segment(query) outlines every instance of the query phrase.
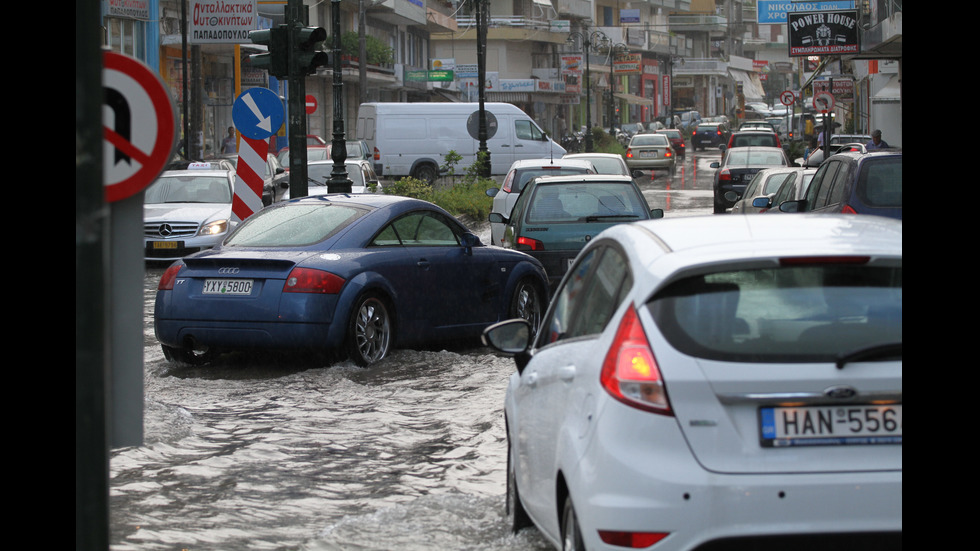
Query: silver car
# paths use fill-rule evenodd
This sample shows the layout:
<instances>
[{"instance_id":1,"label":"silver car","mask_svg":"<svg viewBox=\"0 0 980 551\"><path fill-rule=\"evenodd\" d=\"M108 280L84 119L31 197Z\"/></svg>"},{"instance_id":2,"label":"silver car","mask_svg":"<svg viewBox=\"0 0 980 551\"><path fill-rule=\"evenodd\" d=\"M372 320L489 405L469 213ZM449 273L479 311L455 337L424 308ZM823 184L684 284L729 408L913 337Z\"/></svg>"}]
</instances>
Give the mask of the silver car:
<instances>
[{"instance_id":1,"label":"silver car","mask_svg":"<svg viewBox=\"0 0 980 551\"><path fill-rule=\"evenodd\" d=\"M635 173L640 170L665 170L672 175L675 171L675 153L668 137L664 134L651 134L638 134L632 137L626 149L626 162L629 168Z\"/></svg>"},{"instance_id":2,"label":"silver car","mask_svg":"<svg viewBox=\"0 0 980 551\"><path fill-rule=\"evenodd\" d=\"M507 501L510 525L516 530L533 524L556 548L618 551L627 547L669 551L703 549L901 549L903 528L902 221L875 216L801 214L794 216L692 216L615 225L595 237L582 250L560 284L533 340L526 320L511 320L490 326L483 335L488 344L515 357L517 370L509 377L504 406L508 446Z\"/></svg>"},{"instance_id":3,"label":"silver car","mask_svg":"<svg viewBox=\"0 0 980 551\"><path fill-rule=\"evenodd\" d=\"M144 197L144 258L151 261L176 259L217 245L237 225L232 218L232 204L234 185L234 171L205 170L176 170L163 172L159 178L146 189Z\"/></svg>"},{"instance_id":4,"label":"silver car","mask_svg":"<svg viewBox=\"0 0 980 551\"><path fill-rule=\"evenodd\" d=\"M631 176L630 171L624 160L622 155L610 153L595 153L580 153L566 154L561 158L575 160L583 160L591 162L595 167L598 174L617 175Z\"/></svg>"}]
</instances>

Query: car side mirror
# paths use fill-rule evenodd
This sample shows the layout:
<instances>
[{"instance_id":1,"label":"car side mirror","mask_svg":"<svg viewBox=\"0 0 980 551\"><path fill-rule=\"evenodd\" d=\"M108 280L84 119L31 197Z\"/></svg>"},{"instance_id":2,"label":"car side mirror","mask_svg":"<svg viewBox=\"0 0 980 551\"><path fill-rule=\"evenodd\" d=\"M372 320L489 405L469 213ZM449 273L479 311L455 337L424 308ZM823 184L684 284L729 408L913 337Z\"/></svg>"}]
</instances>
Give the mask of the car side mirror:
<instances>
[{"instance_id":1,"label":"car side mirror","mask_svg":"<svg viewBox=\"0 0 980 551\"><path fill-rule=\"evenodd\" d=\"M508 220L501 213L491 212L488 217L488 221L492 223L496 223L507 224Z\"/></svg>"},{"instance_id":2,"label":"car side mirror","mask_svg":"<svg viewBox=\"0 0 980 551\"><path fill-rule=\"evenodd\" d=\"M751 204L755 208L770 208L770 197L760 196L762 197L757 197L753 199Z\"/></svg>"},{"instance_id":3,"label":"car side mirror","mask_svg":"<svg viewBox=\"0 0 980 551\"><path fill-rule=\"evenodd\" d=\"M720 166L720 162L716 161L711 163L710 163L709 167L712 168L719 168Z\"/></svg>"},{"instance_id":4,"label":"car side mirror","mask_svg":"<svg viewBox=\"0 0 980 551\"><path fill-rule=\"evenodd\" d=\"M803 212L806 200L795 200L793 201L785 201L779 205L778 210L784 213L794 213Z\"/></svg>"},{"instance_id":5,"label":"car side mirror","mask_svg":"<svg viewBox=\"0 0 980 551\"><path fill-rule=\"evenodd\" d=\"M495 188L490 188L486 190L486 195L489 197L495 197L498 192L499 192L499 189L494 187Z\"/></svg>"},{"instance_id":6,"label":"car side mirror","mask_svg":"<svg viewBox=\"0 0 980 551\"><path fill-rule=\"evenodd\" d=\"M511 319L488 326L481 335L481 339L484 345L489 346L507 355L514 356L518 372L522 373L530 359L529 349L532 329L530 324L524 319Z\"/></svg>"},{"instance_id":7,"label":"car side mirror","mask_svg":"<svg viewBox=\"0 0 980 551\"><path fill-rule=\"evenodd\" d=\"M481 245L481 242L478 236L470 232L465 232L461 237L461 244L464 249L464 253L469 256L472 255L472 251L473 247Z\"/></svg>"},{"instance_id":8,"label":"car side mirror","mask_svg":"<svg viewBox=\"0 0 980 551\"><path fill-rule=\"evenodd\" d=\"M650 211L651 219L660 219L664 218L664 210L659 208L655 208L657 209L651 209Z\"/></svg>"}]
</instances>

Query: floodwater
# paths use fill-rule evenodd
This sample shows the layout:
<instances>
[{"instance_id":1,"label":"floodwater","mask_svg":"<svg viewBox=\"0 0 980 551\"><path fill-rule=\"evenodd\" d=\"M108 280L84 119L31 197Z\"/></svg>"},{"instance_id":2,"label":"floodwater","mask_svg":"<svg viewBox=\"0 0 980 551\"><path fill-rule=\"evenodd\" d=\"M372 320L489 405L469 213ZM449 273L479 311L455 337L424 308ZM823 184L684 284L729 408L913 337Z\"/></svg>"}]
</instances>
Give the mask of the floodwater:
<instances>
[{"instance_id":1,"label":"floodwater","mask_svg":"<svg viewBox=\"0 0 980 551\"><path fill-rule=\"evenodd\" d=\"M110 452L110 539L112 551L147 550L273 550L538 551L552 548L534 528L511 535L505 512L506 437L502 410L507 379L514 370L513 361L472 345L450 350L396 350L379 365L365 370L346 360L332 365L299 357L229 356L206 368L169 365L153 335L153 303L162 267L147 267L145 279L144 444ZM696 170L704 161L688 160L674 179L658 175L640 183L652 207L667 209L667 216L703 213L712 205ZM490 230L483 228L477 233L488 243Z\"/></svg>"}]
</instances>

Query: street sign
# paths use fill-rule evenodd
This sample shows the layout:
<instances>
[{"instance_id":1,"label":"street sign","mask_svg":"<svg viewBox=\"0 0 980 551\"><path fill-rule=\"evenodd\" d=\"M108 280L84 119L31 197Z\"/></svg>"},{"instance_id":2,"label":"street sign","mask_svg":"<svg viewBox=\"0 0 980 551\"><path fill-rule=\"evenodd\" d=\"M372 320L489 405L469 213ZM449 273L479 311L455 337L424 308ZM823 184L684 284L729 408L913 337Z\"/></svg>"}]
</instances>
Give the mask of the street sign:
<instances>
[{"instance_id":1,"label":"street sign","mask_svg":"<svg viewBox=\"0 0 980 551\"><path fill-rule=\"evenodd\" d=\"M240 94L234 103L232 112L233 122L237 130L245 137L257 140L264 140L276 133L283 124L285 119L285 112L281 100L277 94L271 90L257 87L248 89Z\"/></svg>"},{"instance_id":2,"label":"street sign","mask_svg":"<svg viewBox=\"0 0 980 551\"><path fill-rule=\"evenodd\" d=\"M113 52L103 52L103 100L104 180L105 200L113 202L130 197L143 189L155 180L172 157L176 145L177 129L176 111L170 93L157 74L144 64L134 58Z\"/></svg>"},{"instance_id":3,"label":"street sign","mask_svg":"<svg viewBox=\"0 0 980 551\"><path fill-rule=\"evenodd\" d=\"M786 90L780 94L780 100L783 105L788 106L793 105L796 99L795 95L791 90Z\"/></svg>"},{"instance_id":4,"label":"street sign","mask_svg":"<svg viewBox=\"0 0 980 551\"><path fill-rule=\"evenodd\" d=\"M312 114L316 111L318 104L316 98L312 95L305 95L305 110L306 114Z\"/></svg>"},{"instance_id":5,"label":"street sign","mask_svg":"<svg viewBox=\"0 0 980 551\"><path fill-rule=\"evenodd\" d=\"M235 177L234 194L232 205L232 219L240 223L263 207L262 199L268 151L269 146L268 139L253 139L243 135Z\"/></svg>"},{"instance_id":6,"label":"street sign","mask_svg":"<svg viewBox=\"0 0 980 551\"><path fill-rule=\"evenodd\" d=\"M829 113L834 107L834 96L826 91L816 93L813 97L813 107L823 113Z\"/></svg>"}]
</instances>

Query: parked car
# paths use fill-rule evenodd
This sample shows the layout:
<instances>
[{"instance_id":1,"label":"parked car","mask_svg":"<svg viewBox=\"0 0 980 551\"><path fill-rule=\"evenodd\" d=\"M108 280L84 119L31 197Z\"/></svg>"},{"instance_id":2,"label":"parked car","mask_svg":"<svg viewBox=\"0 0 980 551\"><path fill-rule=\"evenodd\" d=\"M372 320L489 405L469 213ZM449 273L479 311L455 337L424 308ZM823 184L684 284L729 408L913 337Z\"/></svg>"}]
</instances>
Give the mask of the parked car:
<instances>
[{"instance_id":1,"label":"parked car","mask_svg":"<svg viewBox=\"0 0 980 551\"><path fill-rule=\"evenodd\" d=\"M351 181L352 193L377 193L382 191L382 184L373 169L373 162L361 159L359 160L346 160L345 165L347 174ZM331 159L330 161L316 161L308 163L308 196L329 194L329 183L332 179L334 163ZM287 190L284 200L291 199L291 193Z\"/></svg>"},{"instance_id":2,"label":"parked car","mask_svg":"<svg viewBox=\"0 0 980 551\"><path fill-rule=\"evenodd\" d=\"M725 151L720 162L712 162L709 166L717 169L713 177L714 213L723 213L735 203L742 195L747 184L756 173L765 168L791 166L783 149L778 147L756 147L749 146L733 148ZM734 196L729 193L733 192Z\"/></svg>"},{"instance_id":3,"label":"parked car","mask_svg":"<svg viewBox=\"0 0 980 551\"><path fill-rule=\"evenodd\" d=\"M677 128L682 129L687 129L696 126L700 123L701 119L700 113L697 111L691 110L689 111L685 111L678 113L675 112L675 116L677 116L679 121Z\"/></svg>"},{"instance_id":4,"label":"parked car","mask_svg":"<svg viewBox=\"0 0 980 551\"><path fill-rule=\"evenodd\" d=\"M413 198L385 194L333 195L297 198L268 207L249 217L217 247L177 261L161 277L154 310L155 333L168 360L204 364L222 350L319 350L344 353L363 367L381 361L391 349L478 337L487 324L517 316L536 323L547 302L547 280L540 262L521 252L487 246L446 211L433 204Z\"/></svg>"},{"instance_id":5,"label":"parked car","mask_svg":"<svg viewBox=\"0 0 980 551\"><path fill-rule=\"evenodd\" d=\"M575 256L588 241L604 229L615 224L664 216L661 209L652 210L632 177L585 174L536 178L530 182L521 194L509 216L491 212L490 221L504 225L505 229L501 242L502 246L526 252L544 264L551 286L556 285Z\"/></svg>"},{"instance_id":6,"label":"parked car","mask_svg":"<svg viewBox=\"0 0 980 551\"><path fill-rule=\"evenodd\" d=\"M741 197L736 200L731 210L731 214L755 214L764 212L768 207L763 208L755 206L755 199L762 197L769 199L773 198L785 182L792 181L801 176L804 169L797 167L782 167L762 169L754 175L747 185ZM735 192L731 191L729 193L728 199L735 199Z\"/></svg>"},{"instance_id":7,"label":"parked car","mask_svg":"<svg viewBox=\"0 0 980 551\"><path fill-rule=\"evenodd\" d=\"M590 162L594 165L597 174L630 175L630 171L624 160L622 155L611 153L593 153L579 153L567 154L562 157L563 159L578 160L584 160Z\"/></svg>"},{"instance_id":8,"label":"parked car","mask_svg":"<svg viewBox=\"0 0 980 551\"><path fill-rule=\"evenodd\" d=\"M189 170L164 171L145 191L143 211L144 229L144 258L148 261L171 261L217 245L236 225L232 215L235 173L228 170L221 171L209 169Z\"/></svg>"},{"instance_id":9,"label":"parked car","mask_svg":"<svg viewBox=\"0 0 980 551\"><path fill-rule=\"evenodd\" d=\"M795 178L785 180L776 192L772 197L765 196L753 198L751 203L753 207L759 209L764 213L781 213L778 206L787 201L794 201L804 198L809 185L816 171L814 168L796 168L799 172Z\"/></svg>"},{"instance_id":10,"label":"parked car","mask_svg":"<svg viewBox=\"0 0 980 551\"><path fill-rule=\"evenodd\" d=\"M774 147L781 147L781 143L775 131L759 129L741 130L732 133L725 148L729 149L737 147L757 146Z\"/></svg>"},{"instance_id":11,"label":"parked car","mask_svg":"<svg viewBox=\"0 0 980 551\"><path fill-rule=\"evenodd\" d=\"M503 401L507 437L506 496L508 522L513 531L533 526L557 549L901 549L903 532L902 359L902 224L896 221L873 222L852 217L692 217L616 225L587 243L559 287L536 335L521 319L495 324L484 332L485 343L516 359Z\"/></svg>"},{"instance_id":12,"label":"parked car","mask_svg":"<svg viewBox=\"0 0 980 551\"><path fill-rule=\"evenodd\" d=\"M508 171L503 180L500 188L489 188L486 193L493 198L491 213L497 213L504 217L509 217L519 195L529 181L536 177L547 175L558 175L596 173L596 168L590 161L582 159L557 159L544 158L514 161ZM503 224L491 222L491 244L500 246L504 228Z\"/></svg>"},{"instance_id":13,"label":"parked car","mask_svg":"<svg viewBox=\"0 0 980 551\"><path fill-rule=\"evenodd\" d=\"M862 153L866 153L867 149L864 143L832 143L828 148L831 155L841 152L848 152L850 151ZM797 159L797 163L801 166L815 168L820 166L825 158L824 148L817 148L810 153L805 159Z\"/></svg>"},{"instance_id":14,"label":"parked car","mask_svg":"<svg viewBox=\"0 0 980 551\"><path fill-rule=\"evenodd\" d=\"M695 151L709 147L716 147L727 144L731 133L730 129L726 123L720 123L702 122L692 130L691 141L692 147Z\"/></svg>"},{"instance_id":15,"label":"parked car","mask_svg":"<svg viewBox=\"0 0 980 551\"><path fill-rule=\"evenodd\" d=\"M636 176L640 170L666 170L669 174L673 175L675 171L675 156L668 137L664 134L650 133L634 135L627 144L625 157L627 165Z\"/></svg>"},{"instance_id":16,"label":"parked car","mask_svg":"<svg viewBox=\"0 0 980 551\"><path fill-rule=\"evenodd\" d=\"M673 129L656 130L655 133L661 134L665 134L668 138L674 150L675 154L682 159L686 158L686 145L684 139L679 130Z\"/></svg>"},{"instance_id":17,"label":"parked car","mask_svg":"<svg viewBox=\"0 0 980 551\"><path fill-rule=\"evenodd\" d=\"M747 121L742 123L739 128L739 131L754 130L766 130L778 134L775 125L768 121L762 120L756 120L754 121Z\"/></svg>"},{"instance_id":18,"label":"parked car","mask_svg":"<svg viewBox=\"0 0 980 551\"><path fill-rule=\"evenodd\" d=\"M346 140L347 160L372 160L373 155L369 149L366 142L362 140ZM332 144L328 144L307 146L307 162L327 160L332 160ZM289 147L282 148L277 157L278 162L288 173L290 160L289 153Z\"/></svg>"},{"instance_id":19,"label":"parked car","mask_svg":"<svg viewBox=\"0 0 980 551\"><path fill-rule=\"evenodd\" d=\"M832 134L830 140L830 145L835 145L853 143L857 143L864 145L871 141L872 139L870 135L858 134Z\"/></svg>"},{"instance_id":20,"label":"parked car","mask_svg":"<svg viewBox=\"0 0 980 551\"><path fill-rule=\"evenodd\" d=\"M822 163L815 173L804 198L796 201L788 201L778 205L781 212L803 212L871 214L898 219L902 219L902 151L883 150L865 153L853 152L840 153L832 156Z\"/></svg>"}]
</instances>

